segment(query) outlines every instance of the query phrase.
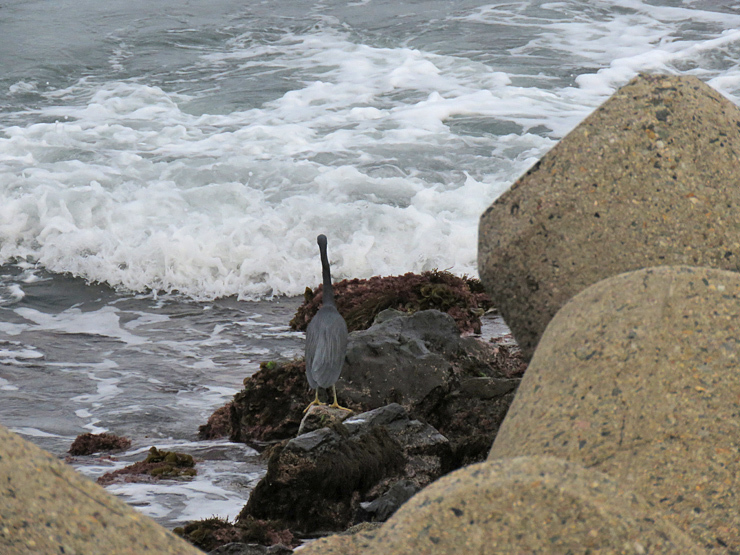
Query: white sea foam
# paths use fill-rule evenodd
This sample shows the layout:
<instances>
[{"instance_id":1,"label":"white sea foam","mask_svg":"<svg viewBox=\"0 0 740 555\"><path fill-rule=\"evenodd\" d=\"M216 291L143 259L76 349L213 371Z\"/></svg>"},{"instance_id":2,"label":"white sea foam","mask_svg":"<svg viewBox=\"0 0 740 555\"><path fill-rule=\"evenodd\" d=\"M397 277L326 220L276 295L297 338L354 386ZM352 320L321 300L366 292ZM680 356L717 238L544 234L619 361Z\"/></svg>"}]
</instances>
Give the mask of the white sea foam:
<instances>
[{"instance_id":1,"label":"white sea foam","mask_svg":"<svg viewBox=\"0 0 740 555\"><path fill-rule=\"evenodd\" d=\"M130 333L120 325L118 311L115 307L106 306L95 311L83 312L78 308L70 308L58 314L51 314L27 307L16 308L14 312L26 319L33 322L43 329L59 331L65 333L80 333L114 338L128 344L135 345L146 342L146 338Z\"/></svg>"},{"instance_id":2,"label":"white sea foam","mask_svg":"<svg viewBox=\"0 0 740 555\"><path fill-rule=\"evenodd\" d=\"M636 0L580 2L570 0L536 5L529 2L499 2L450 16L449 22L503 26L526 38L520 46L496 45L499 51L443 54L399 44L390 47L363 43L331 17L307 32L284 31L277 39L259 41L251 31L203 55L197 67L181 69L213 80L215 90L232 75L260 75L276 87L285 78L291 89L253 107L245 90L244 110L222 112L217 105L208 114L208 93L185 94L148 84L145 75L129 80L99 82L87 77L69 89L41 92L57 104L26 115L26 123L5 128L0 141L0 262L21 258L37 260L47 268L138 291L177 291L201 300L234 294L247 298L296 293L320 281L315 235L326 232L335 279L441 268L476 275L477 219L486 206L606 97L640 70L696 74L735 100L740 82L740 16L692 7L666 7ZM22 83L14 85L14 94L34 90ZM121 49L110 63L122 68ZM117 336L127 341L136 339L118 328Z\"/></svg>"}]
</instances>

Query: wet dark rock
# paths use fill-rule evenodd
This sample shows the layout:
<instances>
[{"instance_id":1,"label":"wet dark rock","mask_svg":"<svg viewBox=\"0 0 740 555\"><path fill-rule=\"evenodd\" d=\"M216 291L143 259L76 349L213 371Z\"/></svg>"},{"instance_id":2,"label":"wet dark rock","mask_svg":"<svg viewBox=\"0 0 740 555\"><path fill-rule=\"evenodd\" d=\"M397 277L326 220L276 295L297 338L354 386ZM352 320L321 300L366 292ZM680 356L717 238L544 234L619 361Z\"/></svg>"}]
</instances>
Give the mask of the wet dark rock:
<instances>
[{"instance_id":1,"label":"wet dark rock","mask_svg":"<svg viewBox=\"0 0 740 555\"><path fill-rule=\"evenodd\" d=\"M296 435L303 416L303 411L312 399L312 395L306 381L304 360L280 364L273 362L262 363L258 372L244 380L245 388L235 396L230 408L231 434L230 441L247 443L259 448L267 442L285 439Z\"/></svg>"},{"instance_id":2,"label":"wet dark rock","mask_svg":"<svg viewBox=\"0 0 740 555\"><path fill-rule=\"evenodd\" d=\"M515 390L526 367L515 347L487 344L472 337L461 337L451 317L438 311L421 311L411 316L391 317L365 331L353 333L350 337L345 368L337 384L338 396L347 406L371 409L391 403L400 403L416 418L431 424L450 440L455 467L484 460L511 401ZM470 379L478 381L473 386Z\"/></svg>"},{"instance_id":3,"label":"wet dark rock","mask_svg":"<svg viewBox=\"0 0 740 555\"><path fill-rule=\"evenodd\" d=\"M410 419L405 409L395 404L349 418L342 423L310 432L289 441L272 452L268 465L267 474L254 489L247 504L238 517L237 523L247 518L279 520L295 531L304 534L344 530L356 521L363 502L370 502L384 495L401 479L419 489L449 470L449 442L429 425Z\"/></svg>"},{"instance_id":4,"label":"wet dark rock","mask_svg":"<svg viewBox=\"0 0 740 555\"><path fill-rule=\"evenodd\" d=\"M383 522L389 518L398 508L415 494L420 488L413 482L409 480L400 480L392 485L384 494L372 501L360 503L360 511L358 511L358 518L368 522Z\"/></svg>"},{"instance_id":5,"label":"wet dark rock","mask_svg":"<svg viewBox=\"0 0 740 555\"><path fill-rule=\"evenodd\" d=\"M155 447L151 447L146 460L137 462L122 469L107 473L97 479L97 483L104 486L112 483L120 479L127 482L142 481L165 478L189 478L196 475L195 462L191 455L168 451L159 450Z\"/></svg>"},{"instance_id":6,"label":"wet dark rock","mask_svg":"<svg viewBox=\"0 0 740 555\"><path fill-rule=\"evenodd\" d=\"M78 436L72 444L69 450L69 454L75 456L82 456L105 451L112 451L125 450L131 446L131 440L127 438L110 433L104 433L98 434L86 433Z\"/></svg>"},{"instance_id":7,"label":"wet dark rock","mask_svg":"<svg viewBox=\"0 0 740 555\"><path fill-rule=\"evenodd\" d=\"M420 274L409 273L399 276L373 277L369 279L342 280L334 285L337 308L346 321L350 332L367 329L372 325L377 314L390 308L409 313L431 309L443 311L453 317L461 332L480 333L480 317L492 304L479 280L465 276L459 277L445 271L434 270ZM323 288L320 284L315 290L308 288L304 294L305 302L298 310L290 324L293 330L305 331L308 323L321 305Z\"/></svg>"},{"instance_id":8,"label":"wet dark rock","mask_svg":"<svg viewBox=\"0 0 740 555\"><path fill-rule=\"evenodd\" d=\"M339 401L358 413L397 403L406 408L414 418L431 424L450 440L454 459L460 464L484 460L511 399L515 388L526 366L515 346L485 343L473 337L462 337L450 315L435 310L423 311L410 315L389 309L380 314L375 325L368 330L350 334L346 363L337 385ZM298 433L304 410L312 397L305 378L304 362L292 362L286 364L264 363L255 375L245 380L245 389L236 395L231 407L232 441L244 442L260 449L265 443L292 438ZM471 386L470 378L480 380Z\"/></svg>"},{"instance_id":9,"label":"wet dark rock","mask_svg":"<svg viewBox=\"0 0 740 555\"><path fill-rule=\"evenodd\" d=\"M203 440L217 439L230 436L232 431L231 422L231 408L232 402L230 402L215 411L209 418L206 424L199 427L198 439Z\"/></svg>"},{"instance_id":10,"label":"wet dark rock","mask_svg":"<svg viewBox=\"0 0 740 555\"><path fill-rule=\"evenodd\" d=\"M209 555L292 555L293 550L283 545L265 546L257 544L235 543L230 543L219 547L209 552Z\"/></svg>"},{"instance_id":11,"label":"wet dark rock","mask_svg":"<svg viewBox=\"0 0 740 555\"><path fill-rule=\"evenodd\" d=\"M298 432L298 436L316 430L334 425L342 422L353 415L354 413L350 411L323 405L319 406L314 405L305 414L301 422Z\"/></svg>"},{"instance_id":12,"label":"wet dark rock","mask_svg":"<svg viewBox=\"0 0 740 555\"><path fill-rule=\"evenodd\" d=\"M281 555L285 553L292 553L291 547L296 547L298 543L291 532L283 527L279 522L246 518L239 522L232 523L225 519L214 517L191 522L182 527L175 528L173 532L182 537L197 547L211 553L248 553Z\"/></svg>"}]
</instances>

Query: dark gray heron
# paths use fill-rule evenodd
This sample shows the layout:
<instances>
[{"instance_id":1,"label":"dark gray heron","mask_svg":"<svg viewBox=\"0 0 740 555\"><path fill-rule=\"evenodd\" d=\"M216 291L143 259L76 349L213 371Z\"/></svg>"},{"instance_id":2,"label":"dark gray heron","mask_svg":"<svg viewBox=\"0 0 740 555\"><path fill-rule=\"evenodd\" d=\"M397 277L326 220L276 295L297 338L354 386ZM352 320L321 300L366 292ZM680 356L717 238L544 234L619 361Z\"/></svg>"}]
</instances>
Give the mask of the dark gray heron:
<instances>
[{"instance_id":1,"label":"dark gray heron","mask_svg":"<svg viewBox=\"0 0 740 555\"><path fill-rule=\"evenodd\" d=\"M317 237L321 257L323 281L323 305L310 322L307 328L305 349L306 375L310 387L316 390L316 397L303 412L307 412L312 405L324 405L319 401L318 388L327 388L332 387L334 401L331 407L346 410L351 410L338 405L335 384L339 377L343 366L348 339L347 324L336 308L327 253L327 237L322 234Z\"/></svg>"}]
</instances>

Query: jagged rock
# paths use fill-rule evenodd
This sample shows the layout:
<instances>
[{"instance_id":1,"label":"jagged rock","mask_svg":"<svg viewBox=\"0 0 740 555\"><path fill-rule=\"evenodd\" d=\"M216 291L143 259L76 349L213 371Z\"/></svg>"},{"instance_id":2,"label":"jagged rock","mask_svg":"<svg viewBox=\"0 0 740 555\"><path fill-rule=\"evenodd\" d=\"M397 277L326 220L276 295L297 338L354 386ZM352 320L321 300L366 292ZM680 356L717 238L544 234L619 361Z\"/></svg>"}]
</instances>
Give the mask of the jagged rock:
<instances>
[{"instance_id":1,"label":"jagged rock","mask_svg":"<svg viewBox=\"0 0 740 555\"><path fill-rule=\"evenodd\" d=\"M247 504L238 517L237 522L247 518L279 520L291 529L305 534L321 531L342 530L354 523L361 502L370 501L385 494L398 480L407 479L419 489L448 471L449 442L430 426L411 420L403 407L395 404L349 418L342 423L303 434L275 449L270 457L267 474L254 489Z\"/></svg>"},{"instance_id":2,"label":"jagged rock","mask_svg":"<svg viewBox=\"0 0 740 555\"><path fill-rule=\"evenodd\" d=\"M209 418L206 424L199 427L198 439L203 440L217 439L230 436L232 431L231 422L231 408L232 402L229 402L215 411Z\"/></svg>"},{"instance_id":3,"label":"jagged rock","mask_svg":"<svg viewBox=\"0 0 740 555\"><path fill-rule=\"evenodd\" d=\"M496 555L504 553L589 554L682 554L700 555L706 553L656 512L655 507L605 474L569 462L547 457L521 457L472 465L445 476L413 497L376 531L348 536L333 536L317 540L301 550L301 555L415 555L419 554L454 555L465 553Z\"/></svg>"},{"instance_id":4,"label":"jagged rock","mask_svg":"<svg viewBox=\"0 0 740 555\"><path fill-rule=\"evenodd\" d=\"M0 544L0 553L9 555L39 553L47 554L98 553L117 555L132 553L155 553L165 555L197 555L202 553L100 487L51 455L0 426Z\"/></svg>"},{"instance_id":5,"label":"jagged rock","mask_svg":"<svg viewBox=\"0 0 740 555\"><path fill-rule=\"evenodd\" d=\"M97 479L97 483L101 485L109 485L118 480L124 480L128 482L149 481L153 479L172 478L190 478L196 475L195 462L192 455L168 451L162 451L153 446L149 449L149 453L144 461L140 461L115 471L106 473Z\"/></svg>"},{"instance_id":6,"label":"jagged rock","mask_svg":"<svg viewBox=\"0 0 740 555\"><path fill-rule=\"evenodd\" d=\"M223 549L225 553L233 552L240 553L245 550L249 553L274 553L291 552L288 546L297 546L298 544L291 532L283 527L281 522L248 518L236 523L217 517L213 517L187 523L185 526L175 528L173 532L184 538L197 547L211 553Z\"/></svg>"},{"instance_id":7,"label":"jagged rock","mask_svg":"<svg viewBox=\"0 0 740 555\"><path fill-rule=\"evenodd\" d=\"M91 454L103 451L112 451L125 450L131 446L131 440L127 438L110 433L104 433L98 434L87 433L77 436L68 451L70 455L77 456L91 455Z\"/></svg>"},{"instance_id":8,"label":"jagged rock","mask_svg":"<svg viewBox=\"0 0 740 555\"><path fill-rule=\"evenodd\" d=\"M546 330L492 448L489 460L525 455L547 455L567 459L604 472L642 496L696 542L720 554L740 552L740 461L738 457L738 429L740 337L740 273L684 266L651 268L616 276L593 285L576 296L559 311Z\"/></svg>"},{"instance_id":9,"label":"jagged rock","mask_svg":"<svg viewBox=\"0 0 740 555\"><path fill-rule=\"evenodd\" d=\"M487 452L513 398L513 393L525 367L516 352L505 346L495 346L483 343L472 337L461 337L451 317L436 310L428 310L410 316L380 313L380 322L367 330L351 334L347 354L347 361L337 385L338 394L345 404L370 409L390 403L398 403L407 408L413 416L431 424L450 440L455 467L482 460ZM488 397L481 397L481 392L467 382L472 378L487 383ZM501 392L494 396L496 387Z\"/></svg>"},{"instance_id":10,"label":"jagged rock","mask_svg":"<svg viewBox=\"0 0 740 555\"><path fill-rule=\"evenodd\" d=\"M358 517L364 521L369 522L382 522L388 519L398 508L415 494L419 489L418 485L409 480L400 480L392 485L385 493L374 500L360 503L360 511L358 511Z\"/></svg>"},{"instance_id":11,"label":"jagged rock","mask_svg":"<svg viewBox=\"0 0 740 555\"><path fill-rule=\"evenodd\" d=\"M301 435L309 432L334 425L342 422L354 414L352 411L345 410L323 405L319 406L313 405L306 413L301 421L297 435Z\"/></svg>"},{"instance_id":12,"label":"jagged rock","mask_svg":"<svg viewBox=\"0 0 740 555\"><path fill-rule=\"evenodd\" d=\"M303 411L313 398L306 381L304 360L282 364L267 362L262 363L258 372L244 380L245 389L235 395L230 407L231 441L245 443L258 447L267 442L293 437L297 434L303 415Z\"/></svg>"},{"instance_id":13,"label":"jagged rock","mask_svg":"<svg viewBox=\"0 0 740 555\"><path fill-rule=\"evenodd\" d=\"M348 347L345 365L336 386L338 394L347 405L375 408L391 403L398 403L413 411L431 395L442 396L451 390L455 379L451 358L459 353L460 347L460 335L452 318L442 312L430 310L416 313L408 317L394 317L366 330L352 333Z\"/></svg>"},{"instance_id":14,"label":"jagged rock","mask_svg":"<svg viewBox=\"0 0 740 555\"><path fill-rule=\"evenodd\" d=\"M486 344L472 337L461 337L451 317L438 311L422 311L410 316L391 310L380 314L376 325L366 331L350 333L347 361L337 385L340 403L362 413L397 401L408 409L414 418L430 423L449 439L458 465L484 459L512 398L512 393L503 391L515 386L526 367L516 349L503 345ZM231 407L232 441L246 442L258 448L265 442L294 437L298 432L304 409L313 397L306 383L303 361L285 364L263 363L258 373L245 380L245 389L236 395ZM494 380L485 388L490 398L482 398L476 388L465 384L470 377ZM498 387L502 392L501 396L490 396Z\"/></svg>"},{"instance_id":15,"label":"jagged rock","mask_svg":"<svg viewBox=\"0 0 740 555\"><path fill-rule=\"evenodd\" d=\"M596 281L624 272L657 265L692 265L740 271L740 228L737 224L737 212L740 206L740 188L735 185L740 169L740 111L732 102L693 76L639 75L623 87L562 140L485 211L480 222L478 267L482 280L528 360L550 319L566 301Z\"/></svg>"}]
</instances>

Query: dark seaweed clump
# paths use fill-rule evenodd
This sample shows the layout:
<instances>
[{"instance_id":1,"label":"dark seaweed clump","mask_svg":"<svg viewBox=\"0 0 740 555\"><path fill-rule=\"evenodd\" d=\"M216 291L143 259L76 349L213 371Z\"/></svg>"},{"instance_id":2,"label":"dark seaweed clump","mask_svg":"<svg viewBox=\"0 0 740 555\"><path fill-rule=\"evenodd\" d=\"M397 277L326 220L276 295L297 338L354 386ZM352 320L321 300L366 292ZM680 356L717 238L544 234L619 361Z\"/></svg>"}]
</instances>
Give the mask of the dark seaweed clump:
<instances>
[{"instance_id":1,"label":"dark seaweed clump","mask_svg":"<svg viewBox=\"0 0 740 555\"><path fill-rule=\"evenodd\" d=\"M107 473L98 478L97 482L101 485L108 485L119 479L127 481L139 481L143 478L162 478L191 477L196 475L195 462L192 456L187 454L159 450L155 447L151 447L146 460L137 462L122 469Z\"/></svg>"},{"instance_id":2,"label":"dark seaweed clump","mask_svg":"<svg viewBox=\"0 0 740 555\"><path fill-rule=\"evenodd\" d=\"M131 446L131 440L125 437L119 436L109 433L94 434L90 433L78 435L72 444L68 452L72 455L77 456L82 456L104 451L112 451L125 450Z\"/></svg>"},{"instance_id":3,"label":"dark seaweed clump","mask_svg":"<svg viewBox=\"0 0 740 555\"><path fill-rule=\"evenodd\" d=\"M232 523L227 520L216 517L206 519L191 522L184 526L175 528L173 532L182 537L198 548L207 551L211 551L222 545L233 543L241 543L267 545L274 545L279 544L295 548L299 543L294 538L293 534L279 523L267 520L245 519L237 523Z\"/></svg>"},{"instance_id":4,"label":"dark seaweed clump","mask_svg":"<svg viewBox=\"0 0 740 555\"><path fill-rule=\"evenodd\" d=\"M409 273L399 276L375 277L366 280L362 279L343 280L334 285L337 308L346 321L349 331L363 330L370 327L378 313L390 308L409 313L430 309L436 309L447 313L455 319L461 333L480 333L481 326L480 317L492 304L480 281L466 276L460 277L445 271L434 270L419 274ZM304 332L308 324L322 304L323 285L319 285L316 289L306 288L303 303L290 323L291 329Z\"/></svg>"}]
</instances>

